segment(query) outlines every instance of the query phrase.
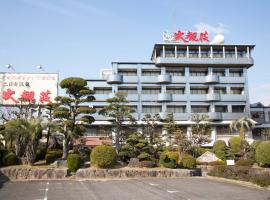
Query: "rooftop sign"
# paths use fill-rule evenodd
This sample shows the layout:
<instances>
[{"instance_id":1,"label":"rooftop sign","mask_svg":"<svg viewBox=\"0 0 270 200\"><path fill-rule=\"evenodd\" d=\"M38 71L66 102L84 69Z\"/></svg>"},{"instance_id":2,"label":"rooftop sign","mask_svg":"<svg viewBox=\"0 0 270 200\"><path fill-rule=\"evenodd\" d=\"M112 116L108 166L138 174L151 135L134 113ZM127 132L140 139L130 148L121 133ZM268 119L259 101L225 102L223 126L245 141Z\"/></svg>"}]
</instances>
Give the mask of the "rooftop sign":
<instances>
[{"instance_id":1,"label":"rooftop sign","mask_svg":"<svg viewBox=\"0 0 270 200\"><path fill-rule=\"evenodd\" d=\"M166 43L209 43L208 33L207 31L203 32L198 32L186 31L186 32L178 30L179 31L173 32L163 32L163 42Z\"/></svg>"}]
</instances>

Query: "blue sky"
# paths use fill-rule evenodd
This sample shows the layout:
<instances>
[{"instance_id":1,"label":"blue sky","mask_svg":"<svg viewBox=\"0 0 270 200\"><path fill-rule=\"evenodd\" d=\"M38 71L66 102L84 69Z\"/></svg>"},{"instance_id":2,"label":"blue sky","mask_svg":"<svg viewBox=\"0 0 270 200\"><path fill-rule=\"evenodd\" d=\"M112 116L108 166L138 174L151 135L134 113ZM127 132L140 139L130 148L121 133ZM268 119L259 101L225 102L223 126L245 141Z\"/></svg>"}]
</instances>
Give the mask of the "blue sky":
<instances>
[{"instance_id":1,"label":"blue sky","mask_svg":"<svg viewBox=\"0 0 270 200\"><path fill-rule=\"evenodd\" d=\"M269 57L270 37L270 1L264 0L259 1L247 0L206 0L202 1L196 0L192 1L174 0L139 0L135 1L127 0L11 0L0 0L0 65L1 71L7 71L5 65L11 63L18 72L38 72L37 65L42 64L46 72L59 72L61 79L70 76L80 76L86 78L98 77L101 68L111 68L111 61L149 61L154 43L162 41L162 31L167 30L196 30L200 28L208 30L212 36L217 33L223 33L226 43L252 44L256 45L253 55L256 64L249 71L249 82L251 102L261 101L266 104L270 104L270 61Z\"/></svg>"}]
</instances>

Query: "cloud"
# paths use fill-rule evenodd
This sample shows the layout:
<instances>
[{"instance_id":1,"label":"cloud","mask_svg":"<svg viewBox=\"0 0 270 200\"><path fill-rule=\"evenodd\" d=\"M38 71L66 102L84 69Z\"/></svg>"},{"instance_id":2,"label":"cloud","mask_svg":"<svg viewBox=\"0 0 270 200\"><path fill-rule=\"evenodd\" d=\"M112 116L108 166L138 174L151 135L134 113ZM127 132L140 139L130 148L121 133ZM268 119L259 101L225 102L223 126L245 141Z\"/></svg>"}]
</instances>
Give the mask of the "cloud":
<instances>
[{"instance_id":1,"label":"cloud","mask_svg":"<svg viewBox=\"0 0 270 200\"><path fill-rule=\"evenodd\" d=\"M219 23L215 26L213 26L203 22L201 22L199 23L194 25L195 29L196 27L197 32L201 32L208 31L209 34L213 34L214 35L228 33L229 31L228 27L224 24L223 23Z\"/></svg>"},{"instance_id":2,"label":"cloud","mask_svg":"<svg viewBox=\"0 0 270 200\"><path fill-rule=\"evenodd\" d=\"M22 0L20 1L31 6L36 7L52 12L63 15L71 17L78 17L77 13L72 10L64 8L63 6L58 6L52 3L47 2L49 1L35 0Z\"/></svg>"}]
</instances>

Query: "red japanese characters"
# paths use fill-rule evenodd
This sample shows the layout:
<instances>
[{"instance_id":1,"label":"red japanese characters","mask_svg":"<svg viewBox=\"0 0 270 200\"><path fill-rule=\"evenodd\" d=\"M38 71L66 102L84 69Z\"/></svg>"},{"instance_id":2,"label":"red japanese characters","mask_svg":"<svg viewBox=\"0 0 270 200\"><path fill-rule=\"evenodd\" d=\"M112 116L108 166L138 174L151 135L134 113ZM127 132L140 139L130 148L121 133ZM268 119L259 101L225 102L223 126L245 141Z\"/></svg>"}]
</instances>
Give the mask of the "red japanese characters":
<instances>
[{"instance_id":1,"label":"red japanese characters","mask_svg":"<svg viewBox=\"0 0 270 200\"><path fill-rule=\"evenodd\" d=\"M199 34L197 32L193 32L189 31L185 34L185 33L181 31L178 31L174 33L174 37L175 41L179 41L180 40L184 42L184 43L193 42L209 42L208 36L208 32L206 31Z\"/></svg>"},{"instance_id":2,"label":"red japanese characters","mask_svg":"<svg viewBox=\"0 0 270 200\"><path fill-rule=\"evenodd\" d=\"M22 101L31 103L35 103L36 101L35 96L35 92L33 91L27 91L25 90L21 93L19 98L17 100L14 96L16 92L17 91L12 90L9 88L4 91L3 92L2 96L3 100L10 100L14 103L17 104ZM42 104L46 103L50 103L51 101L51 99L50 94L51 94L50 90L46 90L48 91L43 92L45 91L40 92L39 101Z\"/></svg>"}]
</instances>

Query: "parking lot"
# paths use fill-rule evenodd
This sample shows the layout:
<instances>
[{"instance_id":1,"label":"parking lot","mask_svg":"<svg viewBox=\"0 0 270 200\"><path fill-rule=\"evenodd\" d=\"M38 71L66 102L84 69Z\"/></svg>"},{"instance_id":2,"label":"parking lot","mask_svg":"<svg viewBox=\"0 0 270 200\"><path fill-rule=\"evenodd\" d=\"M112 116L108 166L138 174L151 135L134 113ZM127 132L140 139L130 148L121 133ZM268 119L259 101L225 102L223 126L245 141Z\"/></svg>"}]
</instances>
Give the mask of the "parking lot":
<instances>
[{"instance_id":1,"label":"parking lot","mask_svg":"<svg viewBox=\"0 0 270 200\"><path fill-rule=\"evenodd\" d=\"M154 178L156 179L141 179L119 180L107 180L67 181L40 181L14 182L8 181L2 184L0 191L0 199L7 200L57 200L107 200L120 200L124 199L129 200L162 200L166 199L173 200L226 200L270 200L270 191L249 187L243 186L236 184L211 180L204 178L194 178L162 179Z\"/></svg>"}]
</instances>

